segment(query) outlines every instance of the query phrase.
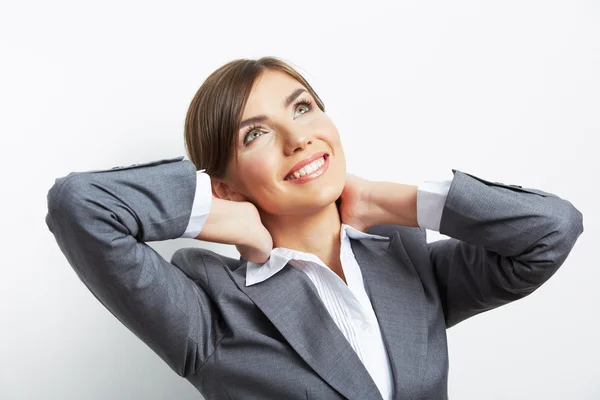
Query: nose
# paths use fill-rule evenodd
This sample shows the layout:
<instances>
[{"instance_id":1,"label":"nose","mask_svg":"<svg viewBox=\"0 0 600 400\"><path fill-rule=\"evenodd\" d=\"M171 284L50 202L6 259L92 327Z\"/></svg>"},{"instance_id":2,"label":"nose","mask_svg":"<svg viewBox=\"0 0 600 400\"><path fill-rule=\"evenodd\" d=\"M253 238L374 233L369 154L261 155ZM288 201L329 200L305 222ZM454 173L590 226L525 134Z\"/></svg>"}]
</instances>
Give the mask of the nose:
<instances>
[{"instance_id":1,"label":"nose","mask_svg":"<svg viewBox=\"0 0 600 400\"><path fill-rule=\"evenodd\" d=\"M306 129L296 127L293 129L286 129L284 136L284 153L288 156L292 156L295 152L304 150L308 145L313 143L312 133L311 135Z\"/></svg>"}]
</instances>

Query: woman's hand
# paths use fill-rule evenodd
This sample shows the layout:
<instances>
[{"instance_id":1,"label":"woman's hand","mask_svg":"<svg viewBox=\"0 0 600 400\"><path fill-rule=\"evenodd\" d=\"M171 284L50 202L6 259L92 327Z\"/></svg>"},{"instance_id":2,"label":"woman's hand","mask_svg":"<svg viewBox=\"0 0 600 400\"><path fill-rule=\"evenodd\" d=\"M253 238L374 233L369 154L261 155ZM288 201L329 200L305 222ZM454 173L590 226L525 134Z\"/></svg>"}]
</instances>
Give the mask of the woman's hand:
<instances>
[{"instance_id":1,"label":"woman's hand","mask_svg":"<svg viewBox=\"0 0 600 400\"><path fill-rule=\"evenodd\" d=\"M246 201L232 201L213 197L210 212L197 239L219 243L235 245L242 257L246 260L257 263L264 263L269 259L273 244L272 237L261 221L259 213L255 206L251 203Z\"/></svg>"},{"instance_id":2,"label":"woman's hand","mask_svg":"<svg viewBox=\"0 0 600 400\"><path fill-rule=\"evenodd\" d=\"M239 228L243 234L239 241L235 245L241 256L246 260L256 263L264 263L269 259L271 250L273 249L273 240L269 232L261 222L260 215L256 207L251 202L242 202L242 223Z\"/></svg>"},{"instance_id":3,"label":"woman's hand","mask_svg":"<svg viewBox=\"0 0 600 400\"><path fill-rule=\"evenodd\" d=\"M381 224L388 224L418 227L417 218L417 200L418 186L389 182L370 181L351 174L347 174L346 184L340 197L341 203L339 208L342 222L365 233L370 226Z\"/></svg>"},{"instance_id":4,"label":"woman's hand","mask_svg":"<svg viewBox=\"0 0 600 400\"><path fill-rule=\"evenodd\" d=\"M351 174L347 174L346 183L340 197L341 204L339 205L340 215L342 222L360 231L365 232L371 225L369 221L369 198L370 188L375 183Z\"/></svg>"}]
</instances>

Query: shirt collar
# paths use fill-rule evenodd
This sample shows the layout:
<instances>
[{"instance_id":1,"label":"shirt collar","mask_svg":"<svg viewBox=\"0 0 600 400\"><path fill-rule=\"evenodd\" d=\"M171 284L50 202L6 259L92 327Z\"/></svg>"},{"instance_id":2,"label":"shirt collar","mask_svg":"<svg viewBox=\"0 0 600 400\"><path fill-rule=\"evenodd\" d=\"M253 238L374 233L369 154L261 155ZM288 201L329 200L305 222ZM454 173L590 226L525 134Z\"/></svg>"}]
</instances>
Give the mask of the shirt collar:
<instances>
[{"instance_id":1,"label":"shirt collar","mask_svg":"<svg viewBox=\"0 0 600 400\"><path fill-rule=\"evenodd\" d=\"M280 248L278 247L271 250L269 261L262 263L247 262L246 279L246 287L263 281L278 273L290 260L298 259L315 262L319 264L323 265L322 261L315 255L287 248ZM357 239L366 239L389 240L389 237L365 233L345 224L341 224L342 228L340 232L340 241L341 243L348 238Z\"/></svg>"}]
</instances>

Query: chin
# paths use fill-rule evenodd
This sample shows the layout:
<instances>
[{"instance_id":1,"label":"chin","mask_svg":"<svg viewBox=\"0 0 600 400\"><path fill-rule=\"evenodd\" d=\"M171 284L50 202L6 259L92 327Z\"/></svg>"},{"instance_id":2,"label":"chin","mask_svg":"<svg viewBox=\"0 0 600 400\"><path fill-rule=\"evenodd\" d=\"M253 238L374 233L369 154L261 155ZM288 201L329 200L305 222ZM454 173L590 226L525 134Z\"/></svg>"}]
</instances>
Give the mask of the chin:
<instances>
[{"instance_id":1,"label":"chin","mask_svg":"<svg viewBox=\"0 0 600 400\"><path fill-rule=\"evenodd\" d=\"M341 194L343 189L342 185L336 184L335 186L330 185L317 191L313 191L302 194L297 193L293 194L289 193L276 199L270 198L268 202L263 203L265 211L273 215L280 215L303 214L317 212L330 205L334 204Z\"/></svg>"},{"instance_id":2,"label":"chin","mask_svg":"<svg viewBox=\"0 0 600 400\"><path fill-rule=\"evenodd\" d=\"M341 181L331 184L329 182L318 189L318 191L312 191L304 196L297 196L288 203L294 205L294 207L302 207L306 209L314 209L315 211L322 208L335 203L337 199L341 196L345 182Z\"/></svg>"}]
</instances>

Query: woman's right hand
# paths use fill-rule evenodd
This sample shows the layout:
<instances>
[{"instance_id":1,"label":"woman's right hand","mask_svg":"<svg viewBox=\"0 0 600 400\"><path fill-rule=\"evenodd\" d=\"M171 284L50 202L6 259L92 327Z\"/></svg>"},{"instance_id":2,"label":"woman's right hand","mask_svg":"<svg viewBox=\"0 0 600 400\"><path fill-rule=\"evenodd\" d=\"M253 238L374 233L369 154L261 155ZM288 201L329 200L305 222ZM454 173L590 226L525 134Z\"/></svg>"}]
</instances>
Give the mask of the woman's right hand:
<instances>
[{"instance_id":1,"label":"woman's right hand","mask_svg":"<svg viewBox=\"0 0 600 400\"><path fill-rule=\"evenodd\" d=\"M260 215L256 207L251 202L225 200L213 197L210 212L204 224L200 233L195 239L219 243L235 245L242 257L246 260L257 263L264 263L269 259L273 244L271 235L261 222Z\"/></svg>"},{"instance_id":2,"label":"woman's right hand","mask_svg":"<svg viewBox=\"0 0 600 400\"><path fill-rule=\"evenodd\" d=\"M260 215L256 207L250 202L237 203L243 206L240 219L243 220L241 227L241 231L242 236L238 242L234 243L241 256L246 260L257 263L263 263L267 261L273 248L273 240L269 232L261 222Z\"/></svg>"}]
</instances>

